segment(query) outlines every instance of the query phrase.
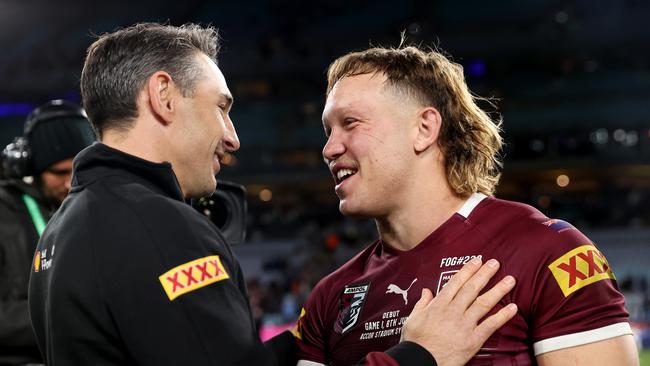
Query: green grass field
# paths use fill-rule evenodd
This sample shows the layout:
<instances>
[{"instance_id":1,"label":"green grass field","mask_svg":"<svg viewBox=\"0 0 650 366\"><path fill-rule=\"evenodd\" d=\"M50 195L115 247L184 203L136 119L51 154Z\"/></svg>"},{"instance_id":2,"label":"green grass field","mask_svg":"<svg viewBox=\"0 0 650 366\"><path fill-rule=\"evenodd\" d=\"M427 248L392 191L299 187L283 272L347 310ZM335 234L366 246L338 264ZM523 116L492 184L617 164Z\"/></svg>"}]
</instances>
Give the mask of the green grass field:
<instances>
[{"instance_id":1,"label":"green grass field","mask_svg":"<svg viewBox=\"0 0 650 366\"><path fill-rule=\"evenodd\" d=\"M645 350L640 352L640 366L650 366L650 350Z\"/></svg>"}]
</instances>

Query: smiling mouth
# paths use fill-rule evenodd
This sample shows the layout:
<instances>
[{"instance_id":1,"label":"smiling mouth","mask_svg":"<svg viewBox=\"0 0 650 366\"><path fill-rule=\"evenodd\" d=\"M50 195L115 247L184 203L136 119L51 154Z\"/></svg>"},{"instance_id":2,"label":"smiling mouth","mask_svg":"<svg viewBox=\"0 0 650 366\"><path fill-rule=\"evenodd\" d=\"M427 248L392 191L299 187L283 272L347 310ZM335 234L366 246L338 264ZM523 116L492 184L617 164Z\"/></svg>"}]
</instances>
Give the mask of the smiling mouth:
<instances>
[{"instance_id":1,"label":"smiling mouth","mask_svg":"<svg viewBox=\"0 0 650 366\"><path fill-rule=\"evenodd\" d=\"M226 154L226 153L218 149L214 151L214 157L219 163L223 163L224 158Z\"/></svg>"},{"instance_id":2,"label":"smiling mouth","mask_svg":"<svg viewBox=\"0 0 650 366\"><path fill-rule=\"evenodd\" d=\"M357 173L357 171L352 169L345 168L337 171L335 175L335 180L336 184L339 184L351 177Z\"/></svg>"}]
</instances>

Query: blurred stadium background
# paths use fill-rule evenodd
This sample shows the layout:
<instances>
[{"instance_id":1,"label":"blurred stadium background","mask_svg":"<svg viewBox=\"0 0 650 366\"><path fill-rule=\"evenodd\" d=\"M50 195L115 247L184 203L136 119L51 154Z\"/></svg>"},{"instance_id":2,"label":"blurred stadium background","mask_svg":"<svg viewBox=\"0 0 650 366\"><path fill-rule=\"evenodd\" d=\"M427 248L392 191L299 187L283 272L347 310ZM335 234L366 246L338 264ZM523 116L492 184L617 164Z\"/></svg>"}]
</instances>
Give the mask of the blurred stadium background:
<instances>
[{"instance_id":1,"label":"blurred stadium background","mask_svg":"<svg viewBox=\"0 0 650 366\"><path fill-rule=\"evenodd\" d=\"M497 1L416 0L412 1L362 0L321 2L279 1L113 1L109 2L0 0L0 147L21 133L23 120L32 108L49 99L58 98L79 102L78 81L85 51L95 35L140 21L167 21L176 25L189 21L218 25L224 39L219 63L237 100L232 113L243 147L232 159L220 177L246 185L248 194L247 242L235 248L247 273L252 304L264 336L297 318L301 304L316 281L375 238L373 222L340 217L333 185L320 153L325 140L319 117L324 103L325 71L331 61L344 53L374 45L398 45L400 31L405 31L411 43L439 46L465 67L466 78L475 94L497 98L498 112L503 116L506 141L504 174L496 196L530 203L552 217L568 220L589 235L603 250L614 269L637 332L638 346L650 349L650 63L650 2L643 0L561 1L557 0Z\"/></svg>"}]
</instances>

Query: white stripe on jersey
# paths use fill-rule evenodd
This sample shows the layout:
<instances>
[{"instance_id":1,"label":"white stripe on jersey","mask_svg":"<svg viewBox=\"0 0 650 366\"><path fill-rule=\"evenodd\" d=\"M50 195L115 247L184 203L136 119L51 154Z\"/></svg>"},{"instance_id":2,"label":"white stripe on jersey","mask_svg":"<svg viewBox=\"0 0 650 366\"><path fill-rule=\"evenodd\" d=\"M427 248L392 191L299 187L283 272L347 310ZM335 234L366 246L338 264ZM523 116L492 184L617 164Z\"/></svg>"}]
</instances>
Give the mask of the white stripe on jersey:
<instances>
[{"instance_id":1,"label":"white stripe on jersey","mask_svg":"<svg viewBox=\"0 0 650 366\"><path fill-rule=\"evenodd\" d=\"M299 360L297 364L297 366L325 366L327 365L323 364L311 361L305 360Z\"/></svg>"},{"instance_id":2,"label":"white stripe on jersey","mask_svg":"<svg viewBox=\"0 0 650 366\"><path fill-rule=\"evenodd\" d=\"M533 344L535 356L548 352L571 347L578 346L633 333L628 322L623 322L587 331L581 332L545 339Z\"/></svg>"},{"instance_id":3,"label":"white stripe on jersey","mask_svg":"<svg viewBox=\"0 0 650 366\"><path fill-rule=\"evenodd\" d=\"M458 212L459 214L465 218L466 218L470 215L473 210L481 201L487 197L485 194L479 193L473 193L463 205Z\"/></svg>"}]
</instances>

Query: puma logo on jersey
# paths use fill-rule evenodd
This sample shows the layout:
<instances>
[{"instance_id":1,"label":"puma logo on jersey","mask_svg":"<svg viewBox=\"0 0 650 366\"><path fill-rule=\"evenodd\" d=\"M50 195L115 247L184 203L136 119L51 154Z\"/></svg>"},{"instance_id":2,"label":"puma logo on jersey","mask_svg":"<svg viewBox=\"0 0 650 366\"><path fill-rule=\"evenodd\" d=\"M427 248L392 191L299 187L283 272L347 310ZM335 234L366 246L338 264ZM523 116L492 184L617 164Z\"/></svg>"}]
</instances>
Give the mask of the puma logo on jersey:
<instances>
[{"instance_id":1,"label":"puma logo on jersey","mask_svg":"<svg viewBox=\"0 0 650 366\"><path fill-rule=\"evenodd\" d=\"M389 294L398 294L402 295L406 306L408 303L408 292L412 286L417 280L417 278L415 278L406 290L401 289L401 288L394 284L390 284L388 285L386 293Z\"/></svg>"}]
</instances>

